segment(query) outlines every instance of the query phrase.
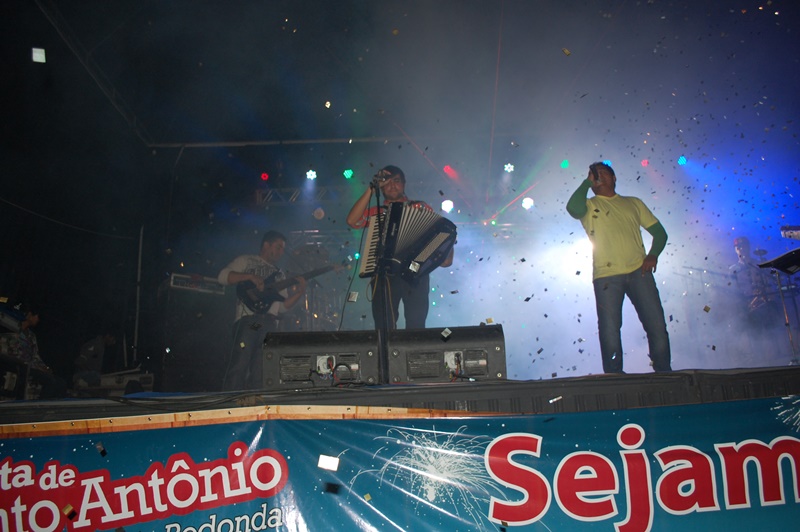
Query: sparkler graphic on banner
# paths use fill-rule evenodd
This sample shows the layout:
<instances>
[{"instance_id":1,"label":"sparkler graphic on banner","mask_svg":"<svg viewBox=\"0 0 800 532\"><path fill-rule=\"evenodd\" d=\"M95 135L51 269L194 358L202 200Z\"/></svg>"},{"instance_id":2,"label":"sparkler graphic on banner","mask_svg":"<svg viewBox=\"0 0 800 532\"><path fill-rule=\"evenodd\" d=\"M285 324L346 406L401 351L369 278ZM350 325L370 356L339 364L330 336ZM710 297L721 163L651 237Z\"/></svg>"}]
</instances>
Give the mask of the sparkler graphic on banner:
<instances>
[{"instance_id":1,"label":"sparkler graphic on banner","mask_svg":"<svg viewBox=\"0 0 800 532\"><path fill-rule=\"evenodd\" d=\"M487 441L480 441L486 437L468 437L462 433L467 427L463 426L453 433L440 433L435 431L415 432L393 428L387 431L387 435L375 439L383 442L382 446L374 453L373 458L384 459L386 463L381 468L359 471L350 482L351 490L358 477L364 474L377 475L380 483L389 483L414 498L416 503L440 509L451 505L453 514L472 521L481 528L495 528L496 524L489 521L486 515L490 493L503 494L486 470L483 457Z\"/></svg>"},{"instance_id":2,"label":"sparkler graphic on banner","mask_svg":"<svg viewBox=\"0 0 800 532\"><path fill-rule=\"evenodd\" d=\"M777 404L770 409L776 412L776 418L786 425L791 427L796 432L800 432L800 396L782 397L783 402Z\"/></svg>"}]
</instances>

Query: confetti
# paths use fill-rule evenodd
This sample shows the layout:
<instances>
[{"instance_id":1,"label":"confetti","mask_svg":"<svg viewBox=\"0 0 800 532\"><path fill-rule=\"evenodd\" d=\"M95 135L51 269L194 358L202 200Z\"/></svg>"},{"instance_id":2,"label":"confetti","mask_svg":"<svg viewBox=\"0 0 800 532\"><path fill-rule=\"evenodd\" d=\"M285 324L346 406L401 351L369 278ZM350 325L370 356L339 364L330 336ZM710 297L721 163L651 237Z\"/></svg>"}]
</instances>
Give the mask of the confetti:
<instances>
[{"instance_id":1,"label":"confetti","mask_svg":"<svg viewBox=\"0 0 800 532\"><path fill-rule=\"evenodd\" d=\"M353 303L354 303L357 301L358 297L358 292L350 292L348 295L347 301Z\"/></svg>"},{"instance_id":2,"label":"confetti","mask_svg":"<svg viewBox=\"0 0 800 532\"><path fill-rule=\"evenodd\" d=\"M704 306L703 310L705 311L703 312L709 313L711 309L710 306L706 305L707 306Z\"/></svg>"},{"instance_id":3,"label":"confetti","mask_svg":"<svg viewBox=\"0 0 800 532\"><path fill-rule=\"evenodd\" d=\"M558 397L551 398L549 401L549 403L553 404L554 403L561 400L564 397L560 396L556 396Z\"/></svg>"},{"instance_id":4,"label":"confetti","mask_svg":"<svg viewBox=\"0 0 800 532\"><path fill-rule=\"evenodd\" d=\"M562 52L566 55L569 56L571 55L571 51L566 48L561 48Z\"/></svg>"},{"instance_id":5,"label":"confetti","mask_svg":"<svg viewBox=\"0 0 800 532\"><path fill-rule=\"evenodd\" d=\"M449 328L445 328L441 333L441 338L442 336L443 341L447 341L452 333L452 332Z\"/></svg>"},{"instance_id":6,"label":"confetti","mask_svg":"<svg viewBox=\"0 0 800 532\"><path fill-rule=\"evenodd\" d=\"M94 445L102 457L104 457L107 455L107 451L102 443L103 442L99 442Z\"/></svg>"},{"instance_id":7,"label":"confetti","mask_svg":"<svg viewBox=\"0 0 800 532\"><path fill-rule=\"evenodd\" d=\"M66 516L70 521L74 520L77 515L77 513L74 509L72 505L68 504L61 509L62 514Z\"/></svg>"},{"instance_id":8,"label":"confetti","mask_svg":"<svg viewBox=\"0 0 800 532\"><path fill-rule=\"evenodd\" d=\"M332 471L337 471L339 464L339 458L337 457L325 455L320 455L318 459L318 468L324 469Z\"/></svg>"}]
</instances>

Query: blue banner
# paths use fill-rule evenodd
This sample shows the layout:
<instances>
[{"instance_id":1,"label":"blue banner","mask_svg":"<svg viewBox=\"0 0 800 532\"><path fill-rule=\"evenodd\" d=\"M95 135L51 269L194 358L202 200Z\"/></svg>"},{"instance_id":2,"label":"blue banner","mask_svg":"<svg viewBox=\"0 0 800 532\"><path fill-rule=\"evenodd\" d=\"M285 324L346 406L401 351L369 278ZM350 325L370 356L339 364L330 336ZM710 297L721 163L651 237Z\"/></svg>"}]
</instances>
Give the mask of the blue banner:
<instances>
[{"instance_id":1,"label":"blue banner","mask_svg":"<svg viewBox=\"0 0 800 532\"><path fill-rule=\"evenodd\" d=\"M791 397L699 405L550 415L351 419L274 419L157 429L0 439L0 531L37 531L150 530L168 532L220 532L276 530L595 530L599 531L793 529L800 518L798 483L800 460L800 398Z\"/></svg>"}]
</instances>

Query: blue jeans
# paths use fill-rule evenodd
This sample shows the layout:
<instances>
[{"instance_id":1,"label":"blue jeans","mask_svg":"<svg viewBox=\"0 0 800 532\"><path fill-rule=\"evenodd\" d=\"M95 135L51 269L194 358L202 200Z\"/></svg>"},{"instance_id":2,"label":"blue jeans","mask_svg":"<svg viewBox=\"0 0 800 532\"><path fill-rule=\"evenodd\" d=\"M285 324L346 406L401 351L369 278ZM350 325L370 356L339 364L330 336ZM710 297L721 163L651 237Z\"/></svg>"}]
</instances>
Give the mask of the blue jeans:
<instances>
[{"instance_id":1,"label":"blue jeans","mask_svg":"<svg viewBox=\"0 0 800 532\"><path fill-rule=\"evenodd\" d=\"M623 373L623 354L621 337L623 298L627 295L634 307L646 333L649 346L649 354L656 372L672 371L669 339L663 310L658 290L652 273L642 274L641 268L630 273L600 278L593 281L598 319L599 336L604 373Z\"/></svg>"},{"instance_id":2,"label":"blue jeans","mask_svg":"<svg viewBox=\"0 0 800 532\"><path fill-rule=\"evenodd\" d=\"M234 324L234 343L232 347L228 364L223 380L223 391L235 391L263 389L263 346L266 335L277 330L277 320L274 316L266 314L257 314L249 316L244 316Z\"/></svg>"}]
</instances>

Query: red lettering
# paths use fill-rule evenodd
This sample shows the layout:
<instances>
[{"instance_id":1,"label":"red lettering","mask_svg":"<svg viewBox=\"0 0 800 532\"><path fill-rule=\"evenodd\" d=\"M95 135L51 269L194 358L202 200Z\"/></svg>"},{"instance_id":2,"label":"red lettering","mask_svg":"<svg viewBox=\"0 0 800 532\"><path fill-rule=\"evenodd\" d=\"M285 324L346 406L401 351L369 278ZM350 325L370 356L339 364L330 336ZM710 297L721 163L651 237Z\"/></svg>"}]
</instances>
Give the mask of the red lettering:
<instances>
[{"instance_id":1,"label":"red lettering","mask_svg":"<svg viewBox=\"0 0 800 532\"><path fill-rule=\"evenodd\" d=\"M800 502L798 498L798 478L800 474L800 440L792 437L777 437L768 445L756 440L747 440L738 444L727 443L714 445L721 459L725 489L726 504L728 508L750 507L747 468L748 463L754 463L758 473L761 504L765 506L785 503L781 462L785 459L791 463L793 474L792 478L796 502Z\"/></svg>"},{"instance_id":2,"label":"red lettering","mask_svg":"<svg viewBox=\"0 0 800 532\"><path fill-rule=\"evenodd\" d=\"M488 517L494 522L515 526L530 524L540 519L546 514L551 502L551 491L548 482L539 471L513 461L514 455L523 454L539 457L542 438L534 434L518 433L510 433L497 438L490 443L485 452L485 461L486 469L493 478L505 486L521 492L523 496L522 500L515 502L504 501L491 497Z\"/></svg>"},{"instance_id":3,"label":"red lettering","mask_svg":"<svg viewBox=\"0 0 800 532\"><path fill-rule=\"evenodd\" d=\"M665 472L659 479L656 486L656 495L660 505L668 512L677 515L682 515L697 511L720 510L716 494L716 483L713 463L711 457L693 447L683 446L675 446L663 449L654 453Z\"/></svg>"},{"instance_id":4,"label":"red lettering","mask_svg":"<svg viewBox=\"0 0 800 532\"><path fill-rule=\"evenodd\" d=\"M627 515L625 520L614 525L619 532L628 532L649 531L653 523L653 504L652 489L650 481L650 472L648 459L644 451L635 450L644 442L644 431L642 427L636 424L629 424L622 427L618 432L617 440L621 447L628 450L619 451L623 461L623 467L625 472L626 484Z\"/></svg>"},{"instance_id":5,"label":"red lettering","mask_svg":"<svg viewBox=\"0 0 800 532\"><path fill-rule=\"evenodd\" d=\"M612 517L618 512L613 495L619 492L619 484L617 474L613 464L604 456L591 452L576 452L565 457L559 465L555 473L554 488L556 499L559 505L565 513L574 518L584 521L596 521Z\"/></svg>"}]
</instances>

